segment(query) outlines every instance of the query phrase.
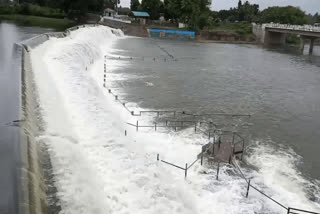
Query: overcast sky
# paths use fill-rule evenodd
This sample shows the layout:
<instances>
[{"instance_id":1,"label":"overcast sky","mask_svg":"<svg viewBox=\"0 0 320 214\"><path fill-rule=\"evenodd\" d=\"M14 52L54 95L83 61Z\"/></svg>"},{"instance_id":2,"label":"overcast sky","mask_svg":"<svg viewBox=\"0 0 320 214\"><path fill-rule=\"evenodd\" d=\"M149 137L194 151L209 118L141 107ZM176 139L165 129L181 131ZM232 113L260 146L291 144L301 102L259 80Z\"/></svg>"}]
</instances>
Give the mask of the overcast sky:
<instances>
[{"instance_id":1,"label":"overcast sky","mask_svg":"<svg viewBox=\"0 0 320 214\"><path fill-rule=\"evenodd\" d=\"M313 14L317 12L320 13L320 0L249 0L250 3L257 3L260 5L260 9L263 9L270 6L285 6L289 5L298 6L303 10L309 13ZM212 5L212 9L215 10L228 9L231 7L235 7L237 6L238 0L212 0L213 4ZM130 5L130 0L120 0L123 7L129 7ZM245 2L245 0L241 1Z\"/></svg>"}]
</instances>

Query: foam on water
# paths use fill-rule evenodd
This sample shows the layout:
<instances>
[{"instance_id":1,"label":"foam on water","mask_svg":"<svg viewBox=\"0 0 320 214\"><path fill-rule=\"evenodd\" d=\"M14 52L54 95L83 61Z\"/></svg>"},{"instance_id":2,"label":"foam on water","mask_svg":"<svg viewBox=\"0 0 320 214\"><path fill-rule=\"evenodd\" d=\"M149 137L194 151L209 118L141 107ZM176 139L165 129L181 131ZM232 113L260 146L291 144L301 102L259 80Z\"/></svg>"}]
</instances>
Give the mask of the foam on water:
<instances>
[{"instance_id":1,"label":"foam on water","mask_svg":"<svg viewBox=\"0 0 320 214\"><path fill-rule=\"evenodd\" d=\"M123 37L120 31L101 26L85 28L72 32L69 37L57 39L53 38L31 51L33 71L38 89L41 113L45 123L44 131L38 138L39 142L44 142L48 145L60 201L63 213L73 214L131 213L147 214L154 213L220 213L277 213L281 210L274 204L269 203L260 195L253 192L247 200L244 196L246 188L246 182L237 175L235 171L227 166L222 166L219 181L215 181L215 167L201 167L198 162L188 172L188 179L184 181L184 171L156 162L156 154L160 153L161 158L182 166L193 161L207 140L201 136L193 133L193 129L186 129L177 133L173 132L159 133L145 131L136 133L134 129L126 126L126 122L134 119L124 109L121 105L114 102L114 98L109 95L103 87L103 73L104 55L111 55L113 44ZM305 193L304 185L308 185L301 175L295 175L295 167L291 163L292 157L268 151L268 145L260 144L251 151L248 161L260 169L256 171L247 169L245 173L250 176L254 176L254 182L273 196L281 197L285 203L315 209L316 205L309 201ZM110 70L126 65L122 61L108 60L107 65ZM124 137L124 130L128 130L128 136Z\"/></svg>"}]
</instances>

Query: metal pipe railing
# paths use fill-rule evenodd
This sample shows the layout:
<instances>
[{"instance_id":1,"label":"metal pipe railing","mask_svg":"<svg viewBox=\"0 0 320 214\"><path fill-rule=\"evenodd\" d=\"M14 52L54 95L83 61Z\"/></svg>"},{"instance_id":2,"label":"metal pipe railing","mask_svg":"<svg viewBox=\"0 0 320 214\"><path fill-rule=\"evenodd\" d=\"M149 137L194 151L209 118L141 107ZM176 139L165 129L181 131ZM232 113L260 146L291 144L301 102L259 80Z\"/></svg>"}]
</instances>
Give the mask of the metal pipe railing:
<instances>
[{"instance_id":1,"label":"metal pipe railing","mask_svg":"<svg viewBox=\"0 0 320 214\"><path fill-rule=\"evenodd\" d=\"M311 211L303 210L301 209L291 208L289 206L287 214L300 214L298 213L293 212L291 211L296 211L305 213L314 214L320 214L320 213L315 212Z\"/></svg>"}]
</instances>

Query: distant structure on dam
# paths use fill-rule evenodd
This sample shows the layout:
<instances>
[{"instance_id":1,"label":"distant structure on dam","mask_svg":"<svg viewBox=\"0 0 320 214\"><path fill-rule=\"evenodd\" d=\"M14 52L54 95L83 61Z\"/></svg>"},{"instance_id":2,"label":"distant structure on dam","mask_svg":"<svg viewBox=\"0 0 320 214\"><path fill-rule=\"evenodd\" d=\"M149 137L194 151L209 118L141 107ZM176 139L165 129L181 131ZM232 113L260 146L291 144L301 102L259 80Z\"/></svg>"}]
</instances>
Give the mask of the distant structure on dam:
<instances>
[{"instance_id":1,"label":"distant structure on dam","mask_svg":"<svg viewBox=\"0 0 320 214\"><path fill-rule=\"evenodd\" d=\"M316 39L320 39L320 27L313 26L309 25L302 25L304 26L299 25L277 24L272 23L270 24L264 24L260 25L253 23L253 33L262 44L271 45L281 45L285 44L287 34L292 34L300 36L300 47L303 52L306 40L310 40L309 54L312 54L313 52L315 41Z\"/></svg>"}]
</instances>

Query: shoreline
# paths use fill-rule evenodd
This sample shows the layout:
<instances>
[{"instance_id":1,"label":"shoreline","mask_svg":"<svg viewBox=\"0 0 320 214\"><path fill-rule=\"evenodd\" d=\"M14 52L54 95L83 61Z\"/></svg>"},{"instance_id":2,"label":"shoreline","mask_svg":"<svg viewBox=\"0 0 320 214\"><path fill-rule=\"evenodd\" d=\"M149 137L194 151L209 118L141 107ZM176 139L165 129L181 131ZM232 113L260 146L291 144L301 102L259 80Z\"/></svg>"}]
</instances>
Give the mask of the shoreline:
<instances>
[{"instance_id":1,"label":"shoreline","mask_svg":"<svg viewBox=\"0 0 320 214\"><path fill-rule=\"evenodd\" d=\"M214 43L229 44L244 44L257 45L261 45L260 43L256 41L252 42L246 41L230 41L214 40L206 40L196 39L195 42L202 43Z\"/></svg>"}]
</instances>

